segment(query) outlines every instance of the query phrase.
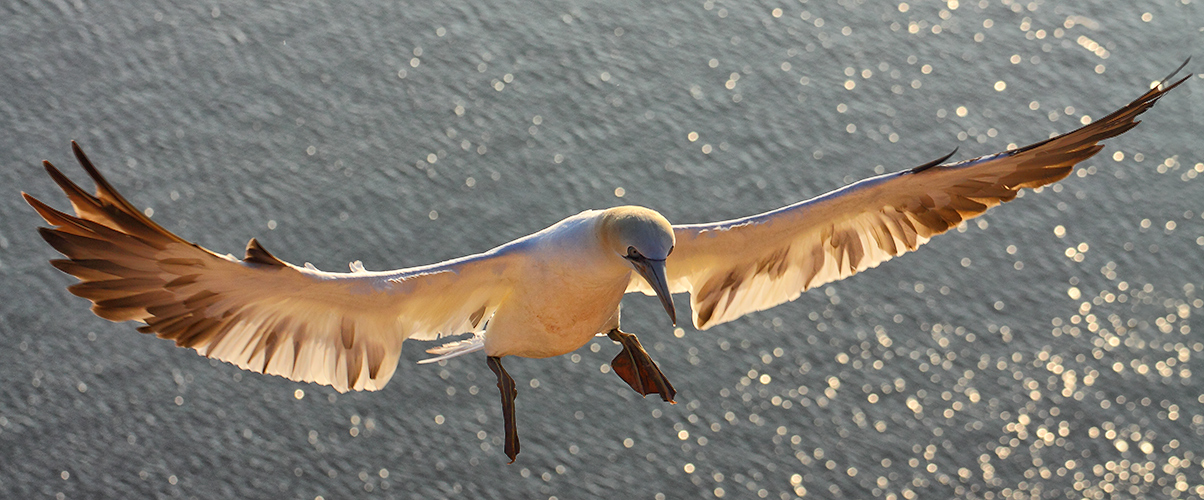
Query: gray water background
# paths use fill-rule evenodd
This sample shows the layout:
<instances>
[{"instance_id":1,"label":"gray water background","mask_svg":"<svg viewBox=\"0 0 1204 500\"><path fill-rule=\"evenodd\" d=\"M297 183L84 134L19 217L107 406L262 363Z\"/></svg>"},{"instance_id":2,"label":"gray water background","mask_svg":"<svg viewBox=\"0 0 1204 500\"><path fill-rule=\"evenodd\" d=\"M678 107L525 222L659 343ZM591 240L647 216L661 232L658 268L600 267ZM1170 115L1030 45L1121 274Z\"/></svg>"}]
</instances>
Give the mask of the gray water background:
<instances>
[{"instance_id":1,"label":"gray water background","mask_svg":"<svg viewBox=\"0 0 1204 500\"><path fill-rule=\"evenodd\" d=\"M654 298L630 296L623 316L679 390L677 406L638 397L604 367L618 348L602 339L568 357L506 361L519 383L518 416L524 448L515 465L505 465L494 377L478 355L417 367L427 345L409 343L393 381L380 392L339 394L328 388L247 373L94 316L64 288L75 281L45 263L56 255L33 231L42 222L18 197L21 190L67 206L37 163L47 158L80 180L67 142L77 139L119 190L168 228L213 250L237 254L253 235L284 260L337 271L358 258L371 270L420 265L490 248L587 208L639 203L679 223L721 220L779 207L876 173L908 168L957 149L961 159L1033 142L1120 107L1191 55L1203 64L1204 8L1199 0L1132 2L811 2L621 1L76 2L0 2L0 498L795 498L1183 498L1204 496L1204 327L1198 320L1204 301L1203 82L1196 77L1142 117L1145 121L1056 187L1028 195L879 268L805 294L797 301L702 332L671 329Z\"/></svg>"}]
</instances>

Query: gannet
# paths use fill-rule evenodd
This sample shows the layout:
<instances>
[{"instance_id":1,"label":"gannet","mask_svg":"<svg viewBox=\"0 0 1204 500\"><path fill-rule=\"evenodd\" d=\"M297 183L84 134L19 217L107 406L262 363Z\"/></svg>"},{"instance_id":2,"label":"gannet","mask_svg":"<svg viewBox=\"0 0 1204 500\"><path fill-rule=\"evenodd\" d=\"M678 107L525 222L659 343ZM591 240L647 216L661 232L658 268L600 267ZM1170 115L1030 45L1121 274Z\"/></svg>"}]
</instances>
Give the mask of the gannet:
<instances>
[{"instance_id":1,"label":"gannet","mask_svg":"<svg viewBox=\"0 0 1204 500\"><path fill-rule=\"evenodd\" d=\"M863 180L812 199L741 219L702 224L673 225L653 209L631 206L586 211L486 252L429 265L386 272L368 272L354 262L350 273L335 273L284 263L251 238L242 259L209 251L166 230L124 199L72 141L74 156L96 185L95 195L85 192L46 160L43 167L68 197L75 215L63 213L22 192L25 200L54 228L38 228L43 239L66 257L49 263L81 281L67 290L92 302L91 311L106 320L142 322L137 329L251 371L331 386L338 391L382 389L395 373L403 342L466 334L472 337L431 349L432 362L483 350L502 395L506 453L512 464L520 450L515 414L516 385L501 363L505 356L544 358L573 352L597 335L607 335L623 347L610 366L635 391L674 403L675 390L632 333L620 331L620 302L626 293L639 292L656 296L675 325L674 293L689 293L693 327L702 330L796 299L805 290L847 277L915 249L933 237L1016 196L1021 189L1047 185L1067 177L1075 165L1101 151L1100 141L1126 132L1138 123L1135 118L1188 78L1164 86L1174 72L1128 105L1079 129L1025 147L948 164L950 155L914 168Z\"/></svg>"}]
</instances>

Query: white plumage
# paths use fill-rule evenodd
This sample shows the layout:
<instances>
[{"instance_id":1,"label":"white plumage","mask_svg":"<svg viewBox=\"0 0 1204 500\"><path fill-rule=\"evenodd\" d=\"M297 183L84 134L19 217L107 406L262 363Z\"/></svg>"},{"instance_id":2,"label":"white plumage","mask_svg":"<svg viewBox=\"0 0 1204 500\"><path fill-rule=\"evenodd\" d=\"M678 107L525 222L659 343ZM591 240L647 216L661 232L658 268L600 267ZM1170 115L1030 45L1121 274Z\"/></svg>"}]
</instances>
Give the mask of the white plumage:
<instances>
[{"instance_id":1,"label":"white plumage","mask_svg":"<svg viewBox=\"0 0 1204 500\"><path fill-rule=\"evenodd\" d=\"M718 223L672 226L657 212L637 206L582 212L548 228L482 253L427 266L384 272L367 272L353 264L351 273L331 273L281 262L252 239L242 260L208 251L161 228L120 196L73 143L77 159L97 185L96 195L87 194L46 161L45 168L70 199L75 216L60 212L25 194L25 198L54 229L40 229L44 239L68 258L51 263L82 280L68 290L93 302L92 311L108 320L144 322L140 329L248 370L333 386L338 390L380 390L394 374L404 340L473 333L471 338L430 350L440 360L484 349L498 377L507 409L507 453L513 458L518 450L512 415L515 389L497 360L503 356L548 357L574 351L600 332L622 342L636 368L617 372L636 390L672 401L674 391L633 337L619 331L619 302L627 291L659 295L670 316L675 318L670 293L690 293L693 325L702 330L794 299L807 289L850 276L914 249L946 230L1016 196L1020 189L1046 185L1068 176L1075 164L1099 152L1101 140L1119 135L1137 124L1136 117L1184 80L1150 90L1120 110L1078 130L1019 149L950 164L935 162L908 170L867 179L816 198L759 215Z\"/></svg>"}]
</instances>

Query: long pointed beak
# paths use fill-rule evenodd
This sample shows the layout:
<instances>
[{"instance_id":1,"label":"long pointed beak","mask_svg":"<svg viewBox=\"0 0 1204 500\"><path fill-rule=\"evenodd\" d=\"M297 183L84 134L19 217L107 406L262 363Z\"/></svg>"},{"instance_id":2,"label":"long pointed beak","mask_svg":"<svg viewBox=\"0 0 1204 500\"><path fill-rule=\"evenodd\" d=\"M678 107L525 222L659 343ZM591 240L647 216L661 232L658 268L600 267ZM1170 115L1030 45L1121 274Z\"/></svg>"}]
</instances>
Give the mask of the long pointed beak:
<instances>
[{"instance_id":1,"label":"long pointed beak","mask_svg":"<svg viewBox=\"0 0 1204 500\"><path fill-rule=\"evenodd\" d=\"M676 326L676 315L671 293L668 288L664 260L655 260L643 258L630 259L635 268L639 273L652 287L669 316L674 326Z\"/></svg>"}]
</instances>

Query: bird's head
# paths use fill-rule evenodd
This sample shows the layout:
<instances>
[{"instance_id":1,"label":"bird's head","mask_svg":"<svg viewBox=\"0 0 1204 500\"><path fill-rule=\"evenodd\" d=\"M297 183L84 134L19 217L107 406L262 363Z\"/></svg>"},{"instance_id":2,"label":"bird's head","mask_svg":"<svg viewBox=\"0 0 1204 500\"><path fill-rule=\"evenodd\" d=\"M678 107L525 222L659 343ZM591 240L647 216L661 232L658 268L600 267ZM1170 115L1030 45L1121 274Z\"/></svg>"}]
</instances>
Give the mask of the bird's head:
<instances>
[{"instance_id":1,"label":"bird's head","mask_svg":"<svg viewBox=\"0 0 1204 500\"><path fill-rule=\"evenodd\" d=\"M666 260L676 244L671 224L658 212L646 208L631 206L624 206L606 210L603 214L599 228L601 239L606 248L622 259L625 264L642 276L652 287L674 324L676 324L676 316L671 294L668 287L665 268Z\"/></svg>"}]
</instances>

